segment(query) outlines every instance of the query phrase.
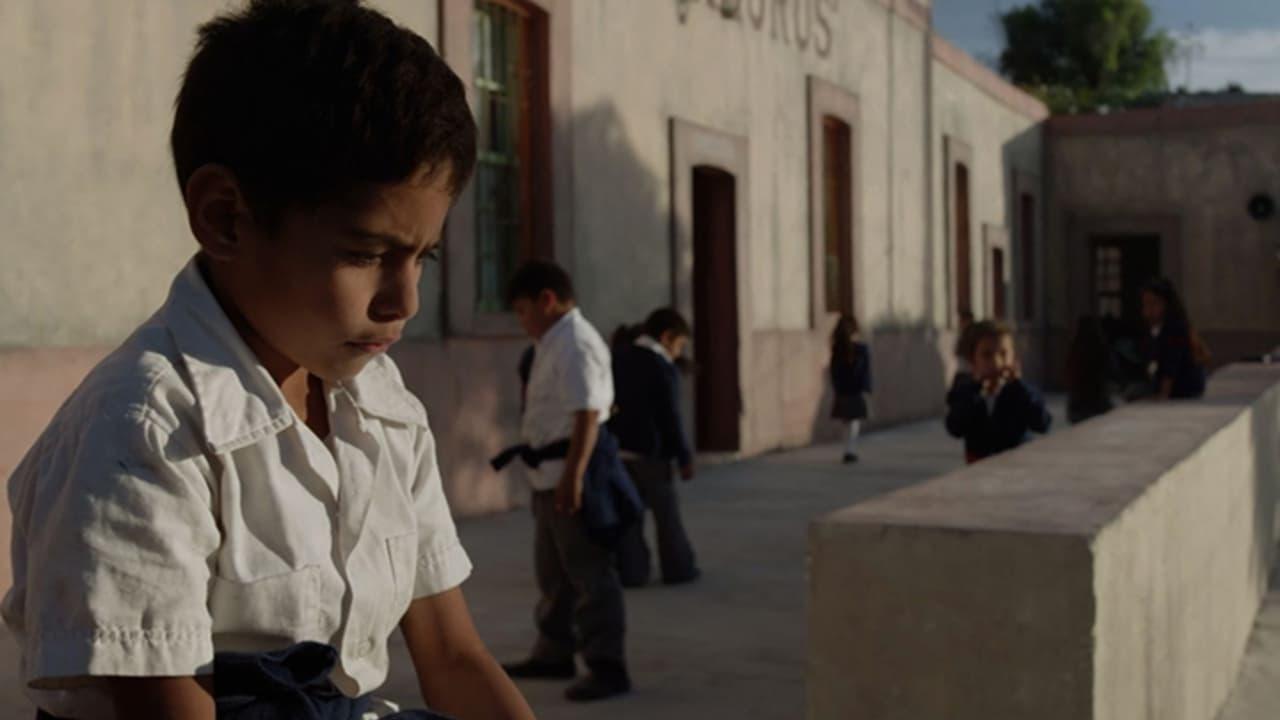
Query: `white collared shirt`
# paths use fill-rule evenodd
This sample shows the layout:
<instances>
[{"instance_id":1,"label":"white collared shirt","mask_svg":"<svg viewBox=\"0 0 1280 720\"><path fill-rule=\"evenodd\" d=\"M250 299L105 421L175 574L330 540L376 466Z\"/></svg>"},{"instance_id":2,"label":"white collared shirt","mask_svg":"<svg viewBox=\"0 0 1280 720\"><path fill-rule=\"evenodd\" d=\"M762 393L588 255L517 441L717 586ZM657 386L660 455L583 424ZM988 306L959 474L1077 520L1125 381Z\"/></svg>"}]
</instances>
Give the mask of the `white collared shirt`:
<instances>
[{"instance_id":1,"label":"white collared shirt","mask_svg":"<svg viewBox=\"0 0 1280 720\"><path fill-rule=\"evenodd\" d=\"M666 348L657 340L647 334L643 334L636 338L634 344L639 347L649 350L658 355L669 364L674 364L673 360Z\"/></svg>"},{"instance_id":2,"label":"white collared shirt","mask_svg":"<svg viewBox=\"0 0 1280 720\"><path fill-rule=\"evenodd\" d=\"M535 343L535 354L526 391L526 403L522 424L522 440L535 448L570 437L575 413L582 410L598 410L600 424L608 420L614 397L610 351L600 335L576 307L559 320ZM564 461L549 461L541 464L537 470L530 472L531 484L535 490L550 490L557 486L564 468Z\"/></svg>"},{"instance_id":3,"label":"white collared shirt","mask_svg":"<svg viewBox=\"0 0 1280 720\"><path fill-rule=\"evenodd\" d=\"M265 651L308 640L331 644L341 655L333 680L349 696L365 694L381 685L388 672L387 641L412 600L460 586L472 568L450 517L424 408L405 388L393 361L380 354L355 379L325 388L331 434L323 441L300 421L215 301L193 261L174 281L167 304L93 371L57 414L9 480L13 518L14 583L0 610L23 649L22 677L34 702L55 716L84 720L113 717L97 676L186 676L210 672L215 651Z\"/></svg>"}]
</instances>

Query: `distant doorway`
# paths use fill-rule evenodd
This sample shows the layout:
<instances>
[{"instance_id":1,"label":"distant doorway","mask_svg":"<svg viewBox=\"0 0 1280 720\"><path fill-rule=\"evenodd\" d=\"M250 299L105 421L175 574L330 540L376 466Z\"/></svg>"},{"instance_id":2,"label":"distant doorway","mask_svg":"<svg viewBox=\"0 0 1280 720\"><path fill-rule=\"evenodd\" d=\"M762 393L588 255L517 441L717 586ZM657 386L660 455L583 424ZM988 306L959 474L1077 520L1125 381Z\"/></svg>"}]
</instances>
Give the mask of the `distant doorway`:
<instances>
[{"instance_id":1,"label":"distant doorway","mask_svg":"<svg viewBox=\"0 0 1280 720\"><path fill-rule=\"evenodd\" d=\"M1142 328L1140 291L1144 283L1161 274L1160 239L1159 235L1109 235L1093 237L1091 243L1091 276L1093 284L1093 313L1132 328Z\"/></svg>"},{"instance_id":2,"label":"distant doorway","mask_svg":"<svg viewBox=\"0 0 1280 720\"><path fill-rule=\"evenodd\" d=\"M957 163L954 167L955 239L956 305L958 313L973 313L971 265L972 261L969 169L965 164Z\"/></svg>"},{"instance_id":3,"label":"distant doorway","mask_svg":"<svg viewBox=\"0 0 1280 720\"><path fill-rule=\"evenodd\" d=\"M1144 382L1148 371L1142 350L1147 340L1147 331L1141 313L1141 288L1147 281L1161 274L1161 239L1159 235L1136 234L1132 235L1097 235L1091 237L1090 247L1092 291L1091 312L1100 318L1114 354L1115 369L1124 383Z\"/></svg>"},{"instance_id":4,"label":"distant doorway","mask_svg":"<svg viewBox=\"0 0 1280 720\"><path fill-rule=\"evenodd\" d=\"M995 320L1007 321L1007 286L1005 266L1005 253L1003 248L994 246L991 250L990 280L992 291L992 314Z\"/></svg>"},{"instance_id":5,"label":"distant doorway","mask_svg":"<svg viewBox=\"0 0 1280 720\"><path fill-rule=\"evenodd\" d=\"M741 448L740 419L742 403L739 369L739 342L737 282L736 180L732 174L713 166L693 167L692 200L694 343L694 356L698 369L695 385L696 440L698 451L735 452Z\"/></svg>"}]
</instances>

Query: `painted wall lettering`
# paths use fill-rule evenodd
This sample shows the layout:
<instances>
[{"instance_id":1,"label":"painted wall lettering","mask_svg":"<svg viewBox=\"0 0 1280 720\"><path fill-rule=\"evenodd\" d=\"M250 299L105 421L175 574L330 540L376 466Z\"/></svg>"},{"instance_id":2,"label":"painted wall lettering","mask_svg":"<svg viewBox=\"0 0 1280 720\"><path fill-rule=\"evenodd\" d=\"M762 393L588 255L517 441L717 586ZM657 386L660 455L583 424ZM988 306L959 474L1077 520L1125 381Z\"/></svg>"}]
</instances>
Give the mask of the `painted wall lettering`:
<instances>
[{"instance_id":1,"label":"painted wall lettering","mask_svg":"<svg viewBox=\"0 0 1280 720\"><path fill-rule=\"evenodd\" d=\"M722 18L763 33L767 25L770 39L791 46L793 37L795 47L802 51L812 48L819 57L826 58L832 53L834 41L832 18L838 13L839 0L675 0L679 21L684 24L695 6L702 5Z\"/></svg>"}]
</instances>

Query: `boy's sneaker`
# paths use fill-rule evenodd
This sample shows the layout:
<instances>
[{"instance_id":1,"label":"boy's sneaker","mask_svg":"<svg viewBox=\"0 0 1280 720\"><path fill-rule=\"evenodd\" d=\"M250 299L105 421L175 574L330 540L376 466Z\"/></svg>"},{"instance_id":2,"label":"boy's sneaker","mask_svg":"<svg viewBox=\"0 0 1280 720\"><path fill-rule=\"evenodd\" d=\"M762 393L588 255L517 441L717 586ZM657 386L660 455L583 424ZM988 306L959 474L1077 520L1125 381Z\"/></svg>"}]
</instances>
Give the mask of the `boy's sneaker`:
<instances>
[{"instance_id":1,"label":"boy's sneaker","mask_svg":"<svg viewBox=\"0 0 1280 720\"><path fill-rule=\"evenodd\" d=\"M858 455L851 453L846 453L843 457L843 464L850 464L857 463L859 459Z\"/></svg>"},{"instance_id":2,"label":"boy's sneaker","mask_svg":"<svg viewBox=\"0 0 1280 720\"><path fill-rule=\"evenodd\" d=\"M553 662L531 658L520 662L501 665L505 671L512 679L570 679L576 676L576 667L573 659L563 662Z\"/></svg>"},{"instance_id":3,"label":"boy's sneaker","mask_svg":"<svg viewBox=\"0 0 1280 720\"><path fill-rule=\"evenodd\" d=\"M588 702L606 699L628 693L632 689L629 677L625 670L602 673L593 671L586 677L572 685L565 691L565 698L573 702Z\"/></svg>"}]
</instances>

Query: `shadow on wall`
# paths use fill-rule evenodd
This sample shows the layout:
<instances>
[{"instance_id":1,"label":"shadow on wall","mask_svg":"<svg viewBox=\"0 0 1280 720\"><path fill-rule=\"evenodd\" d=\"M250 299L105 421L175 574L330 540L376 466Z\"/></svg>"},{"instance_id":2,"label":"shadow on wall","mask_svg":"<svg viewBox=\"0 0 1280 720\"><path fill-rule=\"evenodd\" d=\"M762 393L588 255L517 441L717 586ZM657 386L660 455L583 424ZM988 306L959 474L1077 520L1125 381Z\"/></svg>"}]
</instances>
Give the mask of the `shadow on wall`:
<instances>
[{"instance_id":1,"label":"shadow on wall","mask_svg":"<svg viewBox=\"0 0 1280 720\"><path fill-rule=\"evenodd\" d=\"M672 230L666 190L637 153L629 137L622 117L613 103L600 103L575 114L572 122L574 190L573 217L556 220L571 223L575 256L569 264L575 271L575 281L584 310L606 338L619 323L640 323L653 309L673 304ZM670 144L664 128L663 148Z\"/></svg>"},{"instance_id":2,"label":"shadow on wall","mask_svg":"<svg viewBox=\"0 0 1280 720\"><path fill-rule=\"evenodd\" d=\"M620 322L637 323L653 308L671 304L670 224L658 191L658 181L635 153L615 106L606 102L569 117L555 117L553 137L571 136L571 154L552 157L553 172L574 175L571 203L552 197L557 237L569 237L572 257L554 258L572 272L584 313L607 340ZM404 343L393 352L409 388L424 402L431 420L446 493L455 515L472 515L509 510L528 501L527 472L518 462L499 475L487 463L496 452L520 440L520 385L516 370L519 357L530 341L522 336L462 336L446 332L442 340ZM473 268L454 268L452 272L474 272Z\"/></svg>"},{"instance_id":3,"label":"shadow on wall","mask_svg":"<svg viewBox=\"0 0 1280 720\"><path fill-rule=\"evenodd\" d=\"M1007 202L1005 224L1008 231L1007 263L1009 320L1015 328L1019 355L1026 377L1042 387L1058 389L1064 387L1065 357L1049 357L1048 331L1047 260L1047 201L1043 164L1044 132L1042 126L1034 126L1014 136L1002 147L1003 169L1003 185ZM1026 250L1023 234L1021 196L1026 191L1033 196L1035 218L1033 222L1033 270L1029 280L1023 270ZM1032 315L1029 320L1025 305L1027 282L1031 282L1032 298Z\"/></svg>"}]
</instances>

